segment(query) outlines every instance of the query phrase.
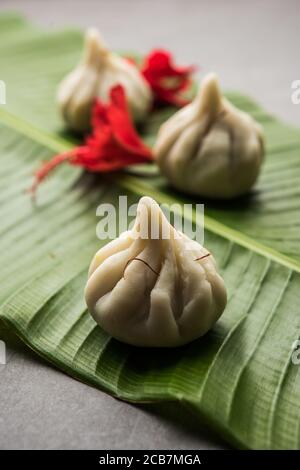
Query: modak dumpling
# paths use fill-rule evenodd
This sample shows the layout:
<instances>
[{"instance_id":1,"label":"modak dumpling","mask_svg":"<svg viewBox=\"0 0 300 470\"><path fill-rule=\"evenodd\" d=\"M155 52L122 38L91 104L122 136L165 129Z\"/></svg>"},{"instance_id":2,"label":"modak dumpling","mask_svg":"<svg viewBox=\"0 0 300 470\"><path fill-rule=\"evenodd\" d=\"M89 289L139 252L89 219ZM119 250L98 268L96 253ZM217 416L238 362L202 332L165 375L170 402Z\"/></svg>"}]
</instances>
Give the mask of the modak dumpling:
<instances>
[{"instance_id":1,"label":"modak dumpling","mask_svg":"<svg viewBox=\"0 0 300 470\"><path fill-rule=\"evenodd\" d=\"M247 193L255 182L259 174L264 154L263 134L261 126L248 114L238 109L226 99L222 95L216 75L210 74L205 77L193 102L189 104L175 114L167 121L160 128L154 150L154 154L161 171L174 187L184 192L210 198L219 198L228 199Z\"/></svg>"},{"instance_id":2,"label":"modak dumpling","mask_svg":"<svg viewBox=\"0 0 300 470\"><path fill-rule=\"evenodd\" d=\"M123 233L120 237L109 243L97 252L90 266L87 284L85 290L85 296L88 308L97 323L108 333L119 340L136 346L155 347L173 347L185 344L202 336L211 328L221 315L226 305L226 290L222 277L218 274L214 258L205 248L172 227L156 202L148 197L142 197L138 205L136 219L132 230Z\"/></svg>"},{"instance_id":3,"label":"modak dumpling","mask_svg":"<svg viewBox=\"0 0 300 470\"><path fill-rule=\"evenodd\" d=\"M88 130L90 126L91 112L91 108L94 100L97 96L101 101L106 102L109 98L109 93L112 87L119 84L124 87L132 117L135 122L142 121L146 116L151 106L152 98L150 87L138 70L130 61L117 55L109 50L104 44L97 30L95 29L89 29L86 34L84 57L80 64L68 75L64 79L59 87L58 96L58 103L63 117L68 127L80 132Z\"/></svg>"}]
</instances>

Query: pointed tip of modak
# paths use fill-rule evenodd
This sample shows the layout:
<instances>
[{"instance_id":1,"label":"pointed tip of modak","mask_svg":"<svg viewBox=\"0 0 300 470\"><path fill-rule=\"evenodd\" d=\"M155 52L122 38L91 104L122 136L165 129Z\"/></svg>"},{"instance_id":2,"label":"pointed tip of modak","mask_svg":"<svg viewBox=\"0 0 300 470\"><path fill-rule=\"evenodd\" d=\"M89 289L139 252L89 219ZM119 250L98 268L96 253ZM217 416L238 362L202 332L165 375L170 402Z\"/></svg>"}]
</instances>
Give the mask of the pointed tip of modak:
<instances>
[{"instance_id":1,"label":"pointed tip of modak","mask_svg":"<svg viewBox=\"0 0 300 470\"><path fill-rule=\"evenodd\" d=\"M137 209L136 221L134 230L136 230L140 235L141 239L152 239L173 238L174 234L174 228L170 224L160 206L155 200L148 196L143 196L139 201Z\"/></svg>"},{"instance_id":2,"label":"pointed tip of modak","mask_svg":"<svg viewBox=\"0 0 300 470\"><path fill-rule=\"evenodd\" d=\"M221 96L222 94L220 87L218 75L213 72L211 72L204 76L204 77L201 84L201 88L207 92L205 93L209 93L212 95L216 95Z\"/></svg>"},{"instance_id":3,"label":"pointed tip of modak","mask_svg":"<svg viewBox=\"0 0 300 470\"><path fill-rule=\"evenodd\" d=\"M203 79L200 85L198 93L196 99L199 104L199 108L201 113L209 113L212 117L216 115L221 111L222 105L222 94L217 74L211 72L206 75Z\"/></svg>"},{"instance_id":4,"label":"pointed tip of modak","mask_svg":"<svg viewBox=\"0 0 300 470\"><path fill-rule=\"evenodd\" d=\"M91 27L87 29L85 36L85 48L84 59L85 63L89 63L93 64L99 62L100 58L107 54L108 50L98 29L94 27Z\"/></svg>"},{"instance_id":5,"label":"pointed tip of modak","mask_svg":"<svg viewBox=\"0 0 300 470\"><path fill-rule=\"evenodd\" d=\"M138 206L142 206L144 205L148 208L150 209L152 207L159 207L157 203L154 199L149 196L142 196L139 201Z\"/></svg>"},{"instance_id":6,"label":"pointed tip of modak","mask_svg":"<svg viewBox=\"0 0 300 470\"><path fill-rule=\"evenodd\" d=\"M142 196L138 203L137 212L137 216L140 217L151 217L151 214L161 212L161 210L157 202L152 198L148 196Z\"/></svg>"}]
</instances>

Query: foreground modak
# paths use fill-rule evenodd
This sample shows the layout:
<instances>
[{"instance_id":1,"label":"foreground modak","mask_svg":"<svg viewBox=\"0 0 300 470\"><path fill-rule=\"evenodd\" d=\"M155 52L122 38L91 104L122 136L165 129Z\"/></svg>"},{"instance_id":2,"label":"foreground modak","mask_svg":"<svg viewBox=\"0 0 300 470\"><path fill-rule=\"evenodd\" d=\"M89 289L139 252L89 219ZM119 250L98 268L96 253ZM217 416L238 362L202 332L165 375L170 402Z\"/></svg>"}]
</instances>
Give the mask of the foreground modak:
<instances>
[{"instance_id":1,"label":"foreground modak","mask_svg":"<svg viewBox=\"0 0 300 470\"><path fill-rule=\"evenodd\" d=\"M185 344L205 334L219 318L226 306L226 290L222 277L218 274L214 257L203 247L172 227L156 202L148 197L143 197L138 204L136 220L132 230L124 233L118 238L99 250L94 257L90 266L85 296L89 310L96 321L103 329L119 340L136 346L157 347L173 347Z\"/></svg>"}]
</instances>

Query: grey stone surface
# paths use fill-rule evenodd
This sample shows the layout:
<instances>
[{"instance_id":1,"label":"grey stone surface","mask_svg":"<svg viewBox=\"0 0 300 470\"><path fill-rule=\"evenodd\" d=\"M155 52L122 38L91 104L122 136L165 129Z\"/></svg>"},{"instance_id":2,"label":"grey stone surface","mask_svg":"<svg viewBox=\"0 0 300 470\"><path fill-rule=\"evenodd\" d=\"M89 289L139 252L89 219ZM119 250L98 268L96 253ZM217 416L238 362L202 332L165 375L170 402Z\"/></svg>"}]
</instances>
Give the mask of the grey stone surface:
<instances>
[{"instance_id":1,"label":"grey stone surface","mask_svg":"<svg viewBox=\"0 0 300 470\"><path fill-rule=\"evenodd\" d=\"M163 46L172 50L180 63L195 63L199 65L201 74L212 70L218 73L225 88L239 90L251 95L263 104L266 108L289 122L300 124L300 105L293 105L291 101L291 81L300 79L299 60L299 32L300 2L296 0L255 0L243 2L237 0L215 1L180 0L101 0L0 0L0 10L18 10L41 26L55 28L70 25L84 27L92 25L98 26L109 44L114 48L133 49L145 52L155 46ZM6 340L8 347L8 364L0 367L0 449L27 448L117 449L150 448L161 449L221 448L226 445L218 438L211 434L192 417L187 421L179 408L170 405L139 407L120 402L97 390L78 382L46 364L6 331L0 329L0 337Z\"/></svg>"},{"instance_id":2,"label":"grey stone surface","mask_svg":"<svg viewBox=\"0 0 300 470\"><path fill-rule=\"evenodd\" d=\"M164 404L157 406L135 406L119 401L96 389L75 380L62 373L38 357L4 327L0 324L0 336L7 344L7 365L0 365L0 449L154 449L222 448L224 444L193 417L176 405Z\"/></svg>"}]
</instances>

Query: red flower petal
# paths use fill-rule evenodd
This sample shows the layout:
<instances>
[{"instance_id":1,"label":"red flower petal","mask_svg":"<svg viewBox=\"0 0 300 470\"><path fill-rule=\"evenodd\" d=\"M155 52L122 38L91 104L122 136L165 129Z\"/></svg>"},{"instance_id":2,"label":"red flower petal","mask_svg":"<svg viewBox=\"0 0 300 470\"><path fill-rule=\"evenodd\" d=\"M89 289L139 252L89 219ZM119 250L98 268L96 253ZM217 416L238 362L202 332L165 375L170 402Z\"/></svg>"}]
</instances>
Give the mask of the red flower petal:
<instances>
[{"instance_id":1,"label":"red flower petal","mask_svg":"<svg viewBox=\"0 0 300 470\"><path fill-rule=\"evenodd\" d=\"M191 84L191 75L195 70L194 66L181 67L174 64L172 56L169 52L162 49L158 49L152 51L145 59L141 72L146 80L147 80L152 89L156 103L161 104L169 104L177 106L181 106L187 103L188 101L182 97L182 92L186 90Z\"/></svg>"},{"instance_id":2,"label":"red flower petal","mask_svg":"<svg viewBox=\"0 0 300 470\"><path fill-rule=\"evenodd\" d=\"M80 166L92 172L107 172L119 170L131 164L145 163L153 160L152 152L142 141L134 128L129 111L124 89L120 84L111 89L110 94L110 103L106 105L97 100L95 102L92 114L92 133L85 139L85 143L81 146L64 153L57 155L43 165L35 172L35 180L30 191L34 194L39 184L51 171L63 162L67 161L71 164Z\"/></svg>"},{"instance_id":3,"label":"red flower petal","mask_svg":"<svg viewBox=\"0 0 300 470\"><path fill-rule=\"evenodd\" d=\"M124 91L121 85L118 85L111 89L111 104L107 110L108 118L114 132L114 136L118 141L121 147L136 155L139 155L148 159L152 159L152 155L149 149L142 141L133 127Z\"/></svg>"}]
</instances>

